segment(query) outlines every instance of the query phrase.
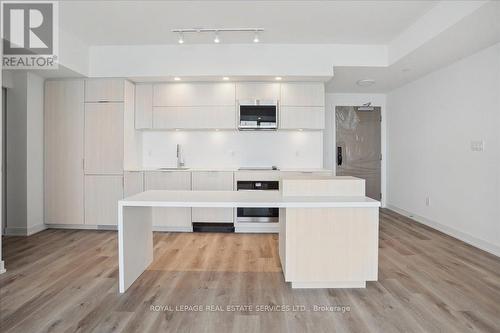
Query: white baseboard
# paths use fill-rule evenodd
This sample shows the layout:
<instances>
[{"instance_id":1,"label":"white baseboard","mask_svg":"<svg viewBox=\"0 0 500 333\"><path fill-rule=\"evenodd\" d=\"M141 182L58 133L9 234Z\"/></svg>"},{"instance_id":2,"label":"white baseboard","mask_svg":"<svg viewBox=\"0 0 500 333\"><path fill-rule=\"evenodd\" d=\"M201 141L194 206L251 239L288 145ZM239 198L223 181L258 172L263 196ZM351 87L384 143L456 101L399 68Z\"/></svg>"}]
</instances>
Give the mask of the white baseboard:
<instances>
[{"instance_id":1,"label":"white baseboard","mask_svg":"<svg viewBox=\"0 0 500 333\"><path fill-rule=\"evenodd\" d=\"M29 236L47 229L47 226L44 224L39 224L28 228L27 233L28 237Z\"/></svg>"},{"instance_id":2,"label":"white baseboard","mask_svg":"<svg viewBox=\"0 0 500 333\"><path fill-rule=\"evenodd\" d=\"M73 224L46 224L47 228L52 229L67 229L88 230L117 230L117 226L111 225L95 225Z\"/></svg>"},{"instance_id":3,"label":"white baseboard","mask_svg":"<svg viewBox=\"0 0 500 333\"><path fill-rule=\"evenodd\" d=\"M410 212L390 204L388 204L387 209L395 211L395 212L410 218L417 222L442 232L448 235L464 242L494 255L500 257L500 246L499 246L477 238L471 235L429 219Z\"/></svg>"},{"instance_id":4,"label":"white baseboard","mask_svg":"<svg viewBox=\"0 0 500 333\"><path fill-rule=\"evenodd\" d=\"M118 226L110 225L92 225L72 224L68 225L64 224L48 224L47 227L51 229L67 229L90 230L112 230L116 231ZM153 226L152 229L153 231L162 232L192 232L193 230L192 226L187 227L181 226L174 226L170 227L160 226Z\"/></svg>"},{"instance_id":5,"label":"white baseboard","mask_svg":"<svg viewBox=\"0 0 500 333\"><path fill-rule=\"evenodd\" d=\"M335 288L339 289L352 288L366 288L366 281L357 281L335 282L295 282L291 281L291 287L294 289L320 289Z\"/></svg>"},{"instance_id":6,"label":"white baseboard","mask_svg":"<svg viewBox=\"0 0 500 333\"><path fill-rule=\"evenodd\" d=\"M193 227L191 226L188 227L180 226L165 227L161 226L153 226L152 229L153 231L160 232L193 232Z\"/></svg>"},{"instance_id":7,"label":"white baseboard","mask_svg":"<svg viewBox=\"0 0 500 333\"><path fill-rule=\"evenodd\" d=\"M24 227L6 227L5 230L5 235L8 236L30 236L46 229L48 227L44 224L37 224L39 225L32 226L28 228Z\"/></svg>"}]
</instances>

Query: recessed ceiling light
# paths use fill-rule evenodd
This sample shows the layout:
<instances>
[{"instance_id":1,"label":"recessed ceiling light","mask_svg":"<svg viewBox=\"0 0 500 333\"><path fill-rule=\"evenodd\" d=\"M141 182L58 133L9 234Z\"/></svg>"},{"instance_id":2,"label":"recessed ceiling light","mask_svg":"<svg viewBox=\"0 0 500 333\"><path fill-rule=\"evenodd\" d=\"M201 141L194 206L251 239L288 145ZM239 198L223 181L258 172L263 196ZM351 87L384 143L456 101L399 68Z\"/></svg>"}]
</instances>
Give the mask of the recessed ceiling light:
<instances>
[{"instance_id":1,"label":"recessed ceiling light","mask_svg":"<svg viewBox=\"0 0 500 333\"><path fill-rule=\"evenodd\" d=\"M228 81L229 79L229 77L224 77L222 78L224 81Z\"/></svg>"},{"instance_id":2,"label":"recessed ceiling light","mask_svg":"<svg viewBox=\"0 0 500 333\"><path fill-rule=\"evenodd\" d=\"M255 43L259 43L260 40L258 35L258 31L256 31L254 37L253 42Z\"/></svg>"},{"instance_id":3,"label":"recessed ceiling light","mask_svg":"<svg viewBox=\"0 0 500 333\"><path fill-rule=\"evenodd\" d=\"M276 77L275 76L275 80L279 80L278 81L282 80L282 77L278 77L280 76Z\"/></svg>"},{"instance_id":4,"label":"recessed ceiling light","mask_svg":"<svg viewBox=\"0 0 500 333\"><path fill-rule=\"evenodd\" d=\"M179 77L174 77L175 82L176 81L180 81L182 79Z\"/></svg>"},{"instance_id":5,"label":"recessed ceiling light","mask_svg":"<svg viewBox=\"0 0 500 333\"><path fill-rule=\"evenodd\" d=\"M372 85L375 84L375 80L371 79L361 79L363 80L358 80L356 83L358 86L367 87Z\"/></svg>"},{"instance_id":6,"label":"recessed ceiling light","mask_svg":"<svg viewBox=\"0 0 500 333\"><path fill-rule=\"evenodd\" d=\"M215 34L214 43L220 43L219 35L217 31Z\"/></svg>"},{"instance_id":7,"label":"recessed ceiling light","mask_svg":"<svg viewBox=\"0 0 500 333\"><path fill-rule=\"evenodd\" d=\"M184 43L183 34L181 33L179 33L178 43L181 44L183 44Z\"/></svg>"}]
</instances>

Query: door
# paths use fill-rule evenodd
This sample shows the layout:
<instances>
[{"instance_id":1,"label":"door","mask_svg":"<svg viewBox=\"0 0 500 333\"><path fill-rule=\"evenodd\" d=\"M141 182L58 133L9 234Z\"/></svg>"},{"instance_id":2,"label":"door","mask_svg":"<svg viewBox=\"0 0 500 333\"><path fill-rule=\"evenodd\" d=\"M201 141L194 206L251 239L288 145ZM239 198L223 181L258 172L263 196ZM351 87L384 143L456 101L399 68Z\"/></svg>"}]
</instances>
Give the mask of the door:
<instances>
[{"instance_id":1,"label":"door","mask_svg":"<svg viewBox=\"0 0 500 333\"><path fill-rule=\"evenodd\" d=\"M381 107L367 107L337 106L335 110L336 128L336 174L340 176L352 176L362 178L366 180L366 196L377 200L381 199Z\"/></svg>"},{"instance_id":2,"label":"door","mask_svg":"<svg viewBox=\"0 0 500 333\"><path fill-rule=\"evenodd\" d=\"M121 174L123 171L124 147L124 141L123 137L124 129L123 103L85 103L85 174Z\"/></svg>"},{"instance_id":3,"label":"door","mask_svg":"<svg viewBox=\"0 0 500 333\"><path fill-rule=\"evenodd\" d=\"M84 183L83 168L84 146L84 85L82 80L61 80L59 81L46 81L45 89L44 124L45 145L44 170L45 176L44 185L44 211L46 224L84 224Z\"/></svg>"}]
</instances>

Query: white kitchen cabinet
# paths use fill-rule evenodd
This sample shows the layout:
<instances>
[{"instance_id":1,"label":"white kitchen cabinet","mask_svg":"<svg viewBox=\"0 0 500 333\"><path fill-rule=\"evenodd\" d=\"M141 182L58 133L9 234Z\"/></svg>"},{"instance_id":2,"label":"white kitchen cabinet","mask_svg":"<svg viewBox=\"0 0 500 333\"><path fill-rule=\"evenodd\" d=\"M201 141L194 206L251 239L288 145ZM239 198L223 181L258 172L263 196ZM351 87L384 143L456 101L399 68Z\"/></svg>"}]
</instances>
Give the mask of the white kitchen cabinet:
<instances>
[{"instance_id":1,"label":"white kitchen cabinet","mask_svg":"<svg viewBox=\"0 0 500 333\"><path fill-rule=\"evenodd\" d=\"M243 100L280 100L280 83L249 82L245 82L241 83L236 83L236 101Z\"/></svg>"},{"instance_id":2,"label":"white kitchen cabinet","mask_svg":"<svg viewBox=\"0 0 500 333\"><path fill-rule=\"evenodd\" d=\"M188 171L147 171L144 176L144 186L145 190L191 190L191 173ZM153 226L156 230L171 231L192 231L191 214L191 208L153 208Z\"/></svg>"},{"instance_id":3,"label":"white kitchen cabinet","mask_svg":"<svg viewBox=\"0 0 500 333\"><path fill-rule=\"evenodd\" d=\"M153 107L153 128L156 129L236 129L236 112L234 106L178 106L176 107Z\"/></svg>"},{"instance_id":4,"label":"white kitchen cabinet","mask_svg":"<svg viewBox=\"0 0 500 333\"><path fill-rule=\"evenodd\" d=\"M325 112L324 107L312 106L281 106L280 112L280 116L279 129L302 129L321 130L325 128Z\"/></svg>"},{"instance_id":5,"label":"white kitchen cabinet","mask_svg":"<svg viewBox=\"0 0 500 333\"><path fill-rule=\"evenodd\" d=\"M85 81L85 102L124 102L124 79L90 79Z\"/></svg>"},{"instance_id":6,"label":"white kitchen cabinet","mask_svg":"<svg viewBox=\"0 0 500 333\"><path fill-rule=\"evenodd\" d=\"M119 175L85 175L85 224L90 225L117 225L118 200L123 199L123 176Z\"/></svg>"},{"instance_id":7,"label":"white kitchen cabinet","mask_svg":"<svg viewBox=\"0 0 500 333\"><path fill-rule=\"evenodd\" d=\"M125 171L124 174L124 197L126 197L134 195L140 193L144 191L144 173L141 171Z\"/></svg>"},{"instance_id":8,"label":"white kitchen cabinet","mask_svg":"<svg viewBox=\"0 0 500 333\"><path fill-rule=\"evenodd\" d=\"M84 224L84 183L83 168L84 146L84 80L62 80L60 81L46 81L45 87L44 124L45 144L44 169L45 175L44 200L45 224Z\"/></svg>"},{"instance_id":9,"label":"white kitchen cabinet","mask_svg":"<svg viewBox=\"0 0 500 333\"><path fill-rule=\"evenodd\" d=\"M325 103L325 97L324 84L322 83L310 82L306 83L300 82L302 83L281 83L281 95L280 104L283 106L319 106L324 107Z\"/></svg>"},{"instance_id":10,"label":"white kitchen cabinet","mask_svg":"<svg viewBox=\"0 0 500 333\"><path fill-rule=\"evenodd\" d=\"M196 191L213 191L224 190L229 191L233 190L233 172L223 171L202 171L197 172L192 172L192 189ZM192 208L192 222L206 222L229 223L233 222L233 208Z\"/></svg>"},{"instance_id":11,"label":"white kitchen cabinet","mask_svg":"<svg viewBox=\"0 0 500 333\"><path fill-rule=\"evenodd\" d=\"M123 139L124 128L123 103L85 103L85 174L120 174L123 172L124 150L124 137Z\"/></svg>"},{"instance_id":12,"label":"white kitchen cabinet","mask_svg":"<svg viewBox=\"0 0 500 333\"><path fill-rule=\"evenodd\" d=\"M153 84L153 106L235 106L235 83L165 83L163 84Z\"/></svg>"},{"instance_id":13,"label":"white kitchen cabinet","mask_svg":"<svg viewBox=\"0 0 500 333\"><path fill-rule=\"evenodd\" d=\"M153 127L153 84L137 84L135 90L135 129L149 129Z\"/></svg>"}]
</instances>

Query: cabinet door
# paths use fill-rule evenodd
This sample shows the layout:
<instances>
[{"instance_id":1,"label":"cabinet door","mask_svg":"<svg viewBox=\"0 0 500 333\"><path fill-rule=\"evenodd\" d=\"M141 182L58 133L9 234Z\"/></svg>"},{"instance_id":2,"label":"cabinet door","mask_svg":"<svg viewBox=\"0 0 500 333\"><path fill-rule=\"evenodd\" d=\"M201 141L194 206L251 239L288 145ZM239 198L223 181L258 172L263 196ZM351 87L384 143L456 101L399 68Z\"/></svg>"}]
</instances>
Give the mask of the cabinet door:
<instances>
[{"instance_id":1,"label":"cabinet door","mask_svg":"<svg viewBox=\"0 0 500 333\"><path fill-rule=\"evenodd\" d=\"M45 195L44 202L45 224L84 224L84 185L83 168L84 146L84 85L83 80L65 80L63 81L46 81L45 88L44 114L45 154L44 160L45 184L44 189Z\"/></svg>"},{"instance_id":2,"label":"cabinet door","mask_svg":"<svg viewBox=\"0 0 500 333\"><path fill-rule=\"evenodd\" d=\"M233 190L233 172L226 172L211 171L207 172L192 172L192 190L202 191L211 190L209 191L224 190L229 191ZM222 222L233 223L233 208L192 208L192 222Z\"/></svg>"},{"instance_id":3,"label":"cabinet door","mask_svg":"<svg viewBox=\"0 0 500 333\"><path fill-rule=\"evenodd\" d=\"M153 113L154 117L153 124L153 128L158 129L236 129L236 111L234 106L188 106L184 107L153 107Z\"/></svg>"},{"instance_id":4,"label":"cabinet door","mask_svg":"<svg viewBox=\"0 0 500 333\"><path fill-rule=\"evenodd\" d=\"M157 230L172 231L192 231L191 214L191 208L153 208L153 225ZM170 172L166 171L153 171L145 173L145 190L191 190L191 173L183 171L174 171Z\"/></svg>"},{"instance_id":5,"label":"cabinet door","mask_svg":"<svg viewBox=\"0 0 500 333\"><path fill-rule=\"evenodd\" d=\"M236 83L236 100L253 100L257 99L264 100L280 100L280 83L264 83L250 82L248 83Z\"/></svg>"},{"instance_id":6,"label":"cabinet door","mask_svg":"<svg viewBox=\"0 0 500 333\"><path fill-rule=\"evenodd\" d=\"M85 175L85 224L92 225L117 225L118 213L118 201L123 198L123 176L107 175Z\"/></svg>"},{"instance_id":7,"label":"cabinet door","mask_svg":"<svg viewBox=\"0 0 500 333\"><path fill-rule=\"evenodd\" d=\"M324 106L325 101L324 84L322 83L281 83L281 97L280 104L284 106Z\"/></svg>"},{"instance_id":8,"label":"cabinet door","mask_svg":"<svg viewBox=\"0 0 500 333\"><path fill-rule=\"evenodd\" d=\"M91 79L85 81L85 102L124 102L124 80L120 79Z\"/></svg>"},{"instance_id":9,"label":"cabinet door","mask_svg":"<svg viewBox=\"0 0 500 333\"><path fill-rule=\"evenodd\" d=\"M324 129L325 125L325 116L324 107L316 107L312 106L308 107L300 106L282 106L280 112L280 122L279 127L282 129L315 129L319 130Z\"/></svg>"},{"instance_id":10,"label":"cabinet door","mask_svg":"<svg viewBox=\"0 0 500 333\"><path fill-rule=\"evenodd\" d=\"M128 171L124 172L124 197L128 197L142 192L144 191L144 173L140 171Z\"/></svg>"},{"instance_id":11,"label":"cabinet door","mask_svg":"<svg viewBox=\"0 0 500 333\"><path fill-rule=\"evenodd\" d=\"M153 106L235 106L235 83L168 83L166 84L155 84L153 87Z\"/></svg>"},{"instance_id":12,"label":"cabinet door","mask_svg":"<svg viewBox=\"0 0 500 333\"><path fill-rule=\"evenodd\" d=\"M135 92L136 93L135 100L135 129L148 129L152 128L153 124L153 84L137 84Z\"/></svg>"},{"instance_id":13,"label":"cabinet door","mask_svg":"<svg viewBox=\"0 0 500 333\"><path fill-rule=\"evenodd\" d=\"M123 134L124 130L123 107L123 103L85 103L85 174L120 174L123 172L124 148L124 141Z\"/></svg>"}]
</instances>

